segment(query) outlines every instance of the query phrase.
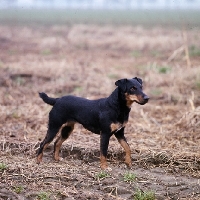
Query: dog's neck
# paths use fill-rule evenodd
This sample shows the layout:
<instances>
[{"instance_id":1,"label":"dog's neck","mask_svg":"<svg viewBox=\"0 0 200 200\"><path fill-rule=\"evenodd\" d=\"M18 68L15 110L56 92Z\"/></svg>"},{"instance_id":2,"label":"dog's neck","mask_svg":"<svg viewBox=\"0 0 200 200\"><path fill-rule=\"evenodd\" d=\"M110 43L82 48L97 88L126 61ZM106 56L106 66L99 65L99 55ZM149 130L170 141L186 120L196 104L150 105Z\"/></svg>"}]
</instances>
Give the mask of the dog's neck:
<instances>
[{"instance_id":1,"label":"dog's neck","mask_svg":"<svg viewBox=\"0 0 200 200\"><path fill-rule=\"evenodd\" d=\"M127 113L127 115L130 111L130 108L127 106L127 102L123 93L122 94L118 87L111 93L111 94L107 99L108 102L111 107L117 110L119 110L119 112Z\"/></svg>"}]
</instances>

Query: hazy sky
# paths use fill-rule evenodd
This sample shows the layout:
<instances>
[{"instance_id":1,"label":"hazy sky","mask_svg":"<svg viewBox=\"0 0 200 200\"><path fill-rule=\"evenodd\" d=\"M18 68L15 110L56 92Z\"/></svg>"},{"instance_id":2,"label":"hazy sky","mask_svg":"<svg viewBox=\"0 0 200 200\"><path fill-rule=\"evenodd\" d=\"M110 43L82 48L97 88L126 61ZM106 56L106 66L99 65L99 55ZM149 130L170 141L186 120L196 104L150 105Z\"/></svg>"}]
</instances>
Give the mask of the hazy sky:
<instances>
[{"instance_id":1,"label":"hazy sky","mask_svg":"<svg viewBox=\"0 0 200 200\"><path fill-rule=\"evenodd\" d=\"M66 7L83 8L107 8L111 9L122 8L191 8L200 9L200 0L117 0L65 0L16 0L14 1L2 0L0 4L0 8L1 7L15 6L23 8L30 7L58 7L62 8Z\"/></svg>"}]
</instances>

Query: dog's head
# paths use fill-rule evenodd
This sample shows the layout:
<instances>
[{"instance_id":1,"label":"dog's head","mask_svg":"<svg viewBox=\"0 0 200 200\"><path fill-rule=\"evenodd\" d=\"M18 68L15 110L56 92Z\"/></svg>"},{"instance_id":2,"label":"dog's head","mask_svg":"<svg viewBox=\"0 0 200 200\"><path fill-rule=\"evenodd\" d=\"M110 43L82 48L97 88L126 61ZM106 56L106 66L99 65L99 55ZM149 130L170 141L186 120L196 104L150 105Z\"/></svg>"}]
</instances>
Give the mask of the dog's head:
<instances>
[{"instance_id":1,"label":"dog's head","mask_svg":"<svg viewBox=\"0 0 200 200\"><path fill-rule=\"evenodd\" d=\"M142 83L142 79L135 77L136 78L128 79L121 79L115 82L115 85L118 86L118 87L122 94L124 94L125 99L127 103L127 106L130 106L134 102L139 103L137 104L143 105L147 103L149 99L149 97L144 93L143 92Z\"/></svg>"}]
</instances>

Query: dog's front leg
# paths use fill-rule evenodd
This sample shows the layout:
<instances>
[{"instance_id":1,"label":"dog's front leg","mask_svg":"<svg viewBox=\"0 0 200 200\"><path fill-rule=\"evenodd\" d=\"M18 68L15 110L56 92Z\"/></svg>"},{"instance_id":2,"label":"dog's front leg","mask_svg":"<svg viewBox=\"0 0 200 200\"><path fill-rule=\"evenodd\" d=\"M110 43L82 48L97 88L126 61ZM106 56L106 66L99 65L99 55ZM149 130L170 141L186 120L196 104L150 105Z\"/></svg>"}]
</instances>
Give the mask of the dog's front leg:
<instances>
[{"instance_id":1,"label":"dog's front leg","mask_svg":"<svg viewBox=\"0 0 200 200\"><path fill-rule=\"evenodd\" d=\"M107 152L109 143L110 135L109 133L101 133L100 138L100 165L102 170L106 170L104 169L108 168L107 161Z\"/></svg>"},{"instance_id":2,"label":"dog's front leg","mask_svg":"<svg viewBox=\"0 0 200 200\"><path fill-rule=\"evenodd\" d=\"M126 154L125 157L125 164L128 166L126 167L130 167L132 166L131 159L131 151L129 146L124 135L124 126L123 128L115 133L115 135L117 139L120 144L124 149Z\"/></svg>"}]
</instances>

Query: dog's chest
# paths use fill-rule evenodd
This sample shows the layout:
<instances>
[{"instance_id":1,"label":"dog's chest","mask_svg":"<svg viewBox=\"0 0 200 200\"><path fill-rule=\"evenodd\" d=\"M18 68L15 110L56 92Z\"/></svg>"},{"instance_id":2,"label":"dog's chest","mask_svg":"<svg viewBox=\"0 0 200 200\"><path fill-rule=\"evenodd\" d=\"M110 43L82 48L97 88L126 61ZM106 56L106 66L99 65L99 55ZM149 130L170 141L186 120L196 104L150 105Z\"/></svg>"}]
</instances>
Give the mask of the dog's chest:
<instances>
[{"instance_id":1,"label":"dog's chest","mask_svg":"<svg viewBox=\"0 0 200 200\"><path fill-rule=\"evenodd\" d=\"M111 132L116 132L120 130L121 129L126 126L127 122L128 121L121 123L119 122L115 123L111 123L110 128L111 128Z\"/></svg>"},{"instance_id":2,"label":"dog's chest","mask_svg":"<svg viewBox=\"0 0 200 200\"><path fill-rule=\"evenodd\" d=\"M120 130L124 127L125 127L128 122L129 115L130 109L126 110L123 109L117 117L117 122L110 123L112 124L110 126L111 132L116 132Z\"/></svg>"}]
</instances>

